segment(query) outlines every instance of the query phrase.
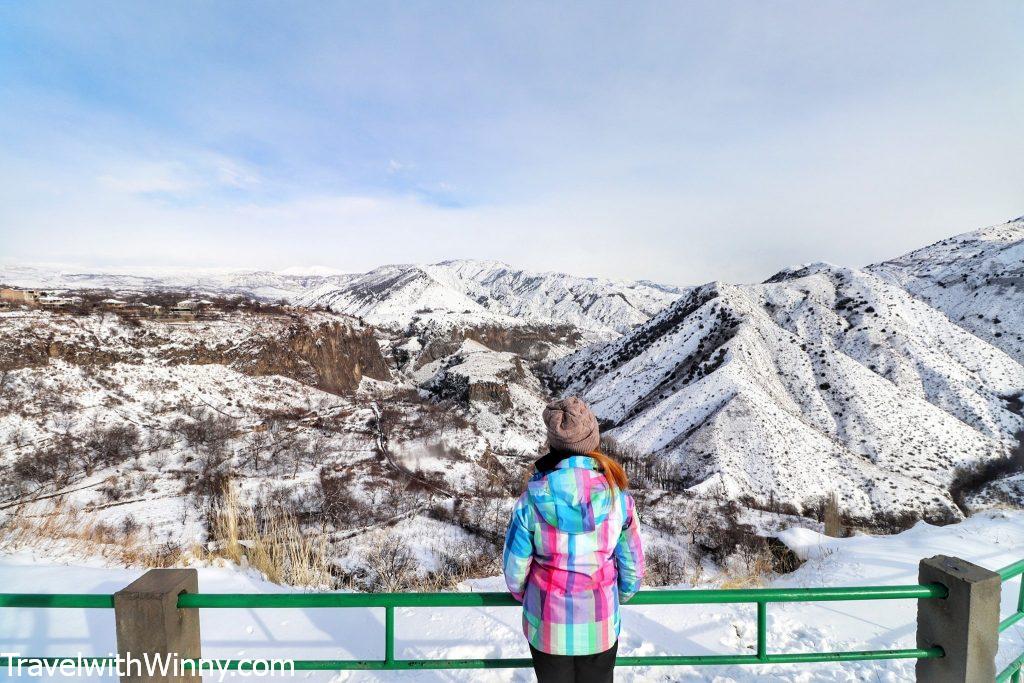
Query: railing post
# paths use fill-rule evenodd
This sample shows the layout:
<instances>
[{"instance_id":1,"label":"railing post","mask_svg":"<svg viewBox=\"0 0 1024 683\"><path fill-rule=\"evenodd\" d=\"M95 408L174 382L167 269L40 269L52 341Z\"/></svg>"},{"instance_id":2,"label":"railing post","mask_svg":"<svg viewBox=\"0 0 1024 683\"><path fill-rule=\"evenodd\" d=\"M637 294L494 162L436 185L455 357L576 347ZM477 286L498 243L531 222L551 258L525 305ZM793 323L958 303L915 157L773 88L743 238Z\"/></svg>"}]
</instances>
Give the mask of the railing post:
<instances>
[{"instance_id":1,"label":"railing post","mask_svg":"<svg viewBox=\"0 0 1024 683\"><path fill-rule=\"evenodd\" d=\"M199 611L194 609L178 609L177 602L179 594L198 592L198 575L196 569L153 569L122 590L114 593L114 604L118 653L123 658L132 660L130 666L122 665L121 683L152 681L172 683L201 680L200 676L179 676L173 666L153 672L146 670L146 657L151 661L158 655L165 661L176 655L178 659L198 659L200 655Z\"/></svg>"},{"instance_id":2,"label":"railing post","mask_svg":"<svg viewBox=\"0 0 1024 683\"><path fill-rule=\"evenodd\" d=\"M757 656L760 661L767 661L767 603L763 601L757 602Z\"/></svg>"},{"instance_id":3,"label":"railing post","mask_svg":"<svg viewBox=\"0 0 1024 683\"><path fill-rule=\"evenodd\" d=\"M921 561L919 567L919 580L921 584L940 583L948 589L948 597L944 599L922 599L918 601L917 624L917 644L918 648L942 647L946 655L940 658L918 660L916 667L917 681L931 683L972 683L995 680L995 658L998 645L998 632L1001 580L999 574L958 558L938 555Z\"/></svg>"},{"instance_id":4,"label":"railing post","mask_svg":"<svg viewBox=\"0 0 1024 683\"><path fill-rule=\"evenodd\" d=\"M385 607L385 665L391 665L394 661L394 631L395 609L393 605L389 605Z\"/></svg>"}]
</instances>

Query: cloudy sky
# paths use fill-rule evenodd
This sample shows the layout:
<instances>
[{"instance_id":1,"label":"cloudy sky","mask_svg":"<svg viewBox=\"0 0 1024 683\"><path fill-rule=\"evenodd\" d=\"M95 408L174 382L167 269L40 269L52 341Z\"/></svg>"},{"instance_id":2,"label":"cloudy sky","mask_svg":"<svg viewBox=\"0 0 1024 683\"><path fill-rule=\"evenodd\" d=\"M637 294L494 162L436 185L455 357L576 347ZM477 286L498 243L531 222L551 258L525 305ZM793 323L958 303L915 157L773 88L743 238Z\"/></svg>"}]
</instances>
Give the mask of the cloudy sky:
<instances>
[{"instance_id":1,"label":"cloudy sky","mask_svg":"<svg viewBox=\"0 0 1024 683\"><path fill-rule=\"evenodd\" d=\"M714 279L755 282L788 264L819 260L859 266L956 233L1024 215L1024 3L1016 2L552 2L238 2L92 2L12 2L0 4L0 261L103 267L178 266L280 268L313 265L360 271L383 263L490 257L528 268L691 284Z\"/></svg>"}]
</instances>

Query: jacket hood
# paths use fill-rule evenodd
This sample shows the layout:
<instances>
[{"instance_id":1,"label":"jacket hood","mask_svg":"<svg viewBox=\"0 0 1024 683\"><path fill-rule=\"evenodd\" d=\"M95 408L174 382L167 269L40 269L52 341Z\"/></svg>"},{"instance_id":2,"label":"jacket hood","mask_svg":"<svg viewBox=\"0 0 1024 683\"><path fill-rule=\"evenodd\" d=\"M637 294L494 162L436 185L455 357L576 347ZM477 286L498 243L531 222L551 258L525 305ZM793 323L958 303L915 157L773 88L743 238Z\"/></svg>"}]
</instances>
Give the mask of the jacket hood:
<instances>
[{"instance_id":1,"label":"jacket hood","mask_svg":"<svg viewBox=\"0 0 1024 683\"><path fill-rule=\"evenodd\" d=\"M535 473L527 486L529 499L547 523L567 533L582 533L592 531L608 516L613 500L612 493L605 477L599 470L595 459L585 456L573 456L562 460L552 471Z\"/></svg>"}]
</instances>

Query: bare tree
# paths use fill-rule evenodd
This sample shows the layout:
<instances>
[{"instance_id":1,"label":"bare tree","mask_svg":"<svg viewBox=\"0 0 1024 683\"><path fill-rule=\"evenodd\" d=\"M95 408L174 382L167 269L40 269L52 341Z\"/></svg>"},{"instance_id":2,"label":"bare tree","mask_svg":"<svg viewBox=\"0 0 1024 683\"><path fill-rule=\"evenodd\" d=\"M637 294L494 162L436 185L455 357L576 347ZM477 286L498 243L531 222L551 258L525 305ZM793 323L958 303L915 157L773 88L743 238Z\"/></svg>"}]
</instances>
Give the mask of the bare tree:
<instances>
[{"instance_id":1,"label":"bare tree","mask_svg":"<svg viewBox=\"0 0 1024 683\"><path fill-rule=\"evenodd\" d=\"M207 410L192 411L192 420L178 419L173 423L172 428L184 438L188 446L194 449L202 448L222 454L226 449L228 440L235 434L235 426L233 420L227 416L219 415Z\"/></svg>"},{"instance_id":2,"label":"bare tree","mask_svg":"<svg viewBox=\"0 0 1024 683\"><path fill-rule=\"evenodd\" d=\"M321 434L317 433L307 442L306 454L310 465L315 468L321 466L325 460L329 451L327 439Z\"/></svg>"},{"instance_id":3,"label":"bare tree","mask_svg":"<svg viewBox=\"0 0 1024 683\"><path fill-rule=\"evenodd\" d=\"M261 459L270 446L270 439L265 431L255 431L250 434L245 449L246 458L247 462L251 462L254 470L258 473L260 470Z\"/></svg>"},{"instance_id":4,"label":"bare tree","mask_svg":"<svg viewBox=\"0 0 1024 683\"><path fill-rule=\"evenodd\" d=\"M13 397L13 381L12 383L13 376L10 371L5 369L5 370L0 371L0 398L5 400Z\"/></svg>"},{"instance_id":5,"label":"bare tree","mask_svg":"<svg viewBox=\"0 0 1024 683\"><path fill-rule=\"evenodd\" d=\"M28 444L28 439L23 428L18 426L8 434L7 441L15 450L19 450Z\"/></svg>"}]
</instances>

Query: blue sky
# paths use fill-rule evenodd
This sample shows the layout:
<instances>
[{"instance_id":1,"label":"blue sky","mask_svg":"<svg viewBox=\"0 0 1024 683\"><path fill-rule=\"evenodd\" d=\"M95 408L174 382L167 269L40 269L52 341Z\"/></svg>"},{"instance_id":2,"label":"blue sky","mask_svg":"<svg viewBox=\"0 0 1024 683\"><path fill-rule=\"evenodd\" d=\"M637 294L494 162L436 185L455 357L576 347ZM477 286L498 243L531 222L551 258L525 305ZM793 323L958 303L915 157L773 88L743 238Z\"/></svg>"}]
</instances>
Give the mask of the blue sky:
<instances>
[{"instance_id":1,"label":"blue sky","mask_svg":"<svg viewBox=\"0 0 1024 683\"><path fill-rule=\"evenodd\" d=\"M528 268L692 284L709 280L756 281L786 265L818 259L857 266L1024 213L1024 6L1016 2L815 2L528 3L16 2L0 6L0 261L103 267L183 266L277 268L314 265L361 271L384 263L492 257Z\"/></svg>"}]
</instances>

